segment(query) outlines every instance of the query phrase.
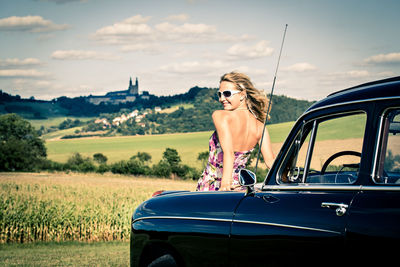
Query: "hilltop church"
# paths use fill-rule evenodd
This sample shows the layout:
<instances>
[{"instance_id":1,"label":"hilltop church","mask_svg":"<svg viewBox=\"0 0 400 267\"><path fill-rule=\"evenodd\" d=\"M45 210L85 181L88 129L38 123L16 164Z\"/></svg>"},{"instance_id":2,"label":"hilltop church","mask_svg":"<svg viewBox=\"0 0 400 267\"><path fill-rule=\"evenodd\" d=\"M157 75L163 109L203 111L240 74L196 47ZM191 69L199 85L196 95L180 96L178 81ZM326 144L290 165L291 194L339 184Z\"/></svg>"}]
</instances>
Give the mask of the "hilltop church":
<instances>
[{"instance_id":1,"label":"hilltop church","mask_svg":"<svg viewBox=\"0 0 400 267\"><path fill-rule=\"evenodd\" d=\"M145 91L142 92L142 94L139 94L139 89L138 78L136 77L135 85L132 84L132 78L130 78L129 85L128 89L127 90L110 92L103 96L95 96L91 95L87 97L87 101L93 104L98 105L101 103L112 104L116 104L130 102L134 102L137 98L144 99L149 99L149 92Z\"/></svg>"}]
</instances>

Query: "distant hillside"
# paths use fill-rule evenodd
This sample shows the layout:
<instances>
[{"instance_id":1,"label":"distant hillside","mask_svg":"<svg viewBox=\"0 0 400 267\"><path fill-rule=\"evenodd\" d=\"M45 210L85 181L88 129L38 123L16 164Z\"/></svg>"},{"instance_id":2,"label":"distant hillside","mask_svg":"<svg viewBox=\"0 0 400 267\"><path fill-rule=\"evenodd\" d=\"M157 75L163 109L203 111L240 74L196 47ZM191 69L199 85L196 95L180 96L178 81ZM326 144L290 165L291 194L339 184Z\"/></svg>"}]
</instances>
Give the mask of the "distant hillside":
<instances>
[{"instance_id":1,"label":"distant hillside","mask_svg":"<svg viewBox=\"0 0 400 267\"><path fill-rule=\"evenodd\" d=\"M106 118L111 119L127 111L137 110L142 111L142 114L146 113L139 122L133 118L120 125L110 125L105 135L161 134L166 133L185 132L208 131L214 129L211 117L212 112L217 109L221 109L221 105L218 101L216 94L218 89L214 89L197 87L193 87L187 93L170 96L151 96L150 99L140 99L134 102L115 105L104 104L96 105L87 102L85 97L68 98L63 96L49 101L45 101L32 99L22 99L18 96L13 96L1 91L0 92L0 113L16 113L27 119L34 120L59 117L70 117L81 118L79 117ZM278 123L292 121L296 120L313 102L298 100L284 96L273 96L271 115L271 119L270 123ZM86 122L79 121L79 125L83 127L83 132L89 132L99 130L105 130L99 124L95 124L93 119ZM186 104L171 112L155 112L153 108L158 107L164 109L182 104ZM143 112L146 110L152 110L149 112ZM62 127L65 129L71 127ZM87 122L87 126L83 125Z\"/></svg>"},{"instance_id":2,"label":"distant hillside","mask_svg":"<svg viewBox=\"0 0 400 267\"><path fill-rule=\"evenodd\" d=\"M86 97L81 97L69 98L64 96L48 101L31 99L24 99L17 95L14 96L0 90L0 114L11 113L16 113L27 119L42 119L61 116L90 117L98 116L103 113L116 113L123 109L137 109L139 110L147 108L153 109L155 107L166 108L179 103L191 103L199 91L207 89L208 88L192 87L187 93L170 96L163 96L159 97L151 95L149 99L139 99L134 102L123 103L116 105L105 104L95 105L86 101Z\"/></svg>"}]
</instances>

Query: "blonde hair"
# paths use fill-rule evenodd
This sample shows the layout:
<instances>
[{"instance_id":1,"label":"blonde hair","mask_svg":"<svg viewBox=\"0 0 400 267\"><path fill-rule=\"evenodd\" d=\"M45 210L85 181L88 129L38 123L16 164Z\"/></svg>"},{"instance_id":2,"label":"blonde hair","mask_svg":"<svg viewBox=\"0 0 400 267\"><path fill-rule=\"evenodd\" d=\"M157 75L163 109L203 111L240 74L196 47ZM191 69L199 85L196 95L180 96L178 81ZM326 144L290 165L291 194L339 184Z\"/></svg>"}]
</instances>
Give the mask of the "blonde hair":
<instances>
[{"instance_id":1,"label":"blonde hair","mask_svg":"<svg viewBox=\"0 0 400 267\"><path fill-rule=\"evenodd\" d=\"M256 117L260 122L264 123L266 118L266 114L269 102L269 100L266 96L264 92L256 89L250 80L250 78L245 74L233 71L234 72L227 73L222 76L220 80L220 83L224 81L233 83L239 91L246 91L246 103L248 108Z\"/></svg>"}]
</instances>

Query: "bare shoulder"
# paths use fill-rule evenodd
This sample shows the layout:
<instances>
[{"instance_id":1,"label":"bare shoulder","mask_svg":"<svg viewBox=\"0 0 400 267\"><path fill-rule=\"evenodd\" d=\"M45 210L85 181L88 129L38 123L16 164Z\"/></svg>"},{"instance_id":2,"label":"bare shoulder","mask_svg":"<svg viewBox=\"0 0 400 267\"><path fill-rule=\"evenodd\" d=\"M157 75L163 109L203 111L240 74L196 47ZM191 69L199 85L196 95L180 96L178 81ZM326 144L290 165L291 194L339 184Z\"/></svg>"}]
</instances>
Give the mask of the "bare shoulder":
<instances>
[{"instance_id":1,"label":"bare shoulder","mask_svg":"<svg viewBox=\"0 0 400 267\"><path fill-rule=\"evenodd\" d=\"M213 112L212 117L214 122L230 121L232 114L232 112L224 110L217 110Z\"/></svg>"},{"instance_id":2,"label":"bare shoulder","mask_svg":"<svg viewBox=\"0 0 400 267\"><path fill-rule=\"evenodd\" d=\"M268 130L264 124L264 123L261 122L257 120L257 134L260 139L261 137L265 126L265 133L268 133Z\"/></svg>"}]
</instances>

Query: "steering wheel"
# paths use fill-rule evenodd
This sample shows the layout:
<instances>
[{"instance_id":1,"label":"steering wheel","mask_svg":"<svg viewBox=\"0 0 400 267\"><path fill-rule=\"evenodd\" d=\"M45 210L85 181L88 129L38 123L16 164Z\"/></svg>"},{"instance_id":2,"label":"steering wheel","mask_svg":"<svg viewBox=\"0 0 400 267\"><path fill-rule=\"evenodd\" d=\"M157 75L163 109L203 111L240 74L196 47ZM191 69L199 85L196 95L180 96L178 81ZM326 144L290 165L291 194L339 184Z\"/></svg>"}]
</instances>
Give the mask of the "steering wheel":
<instances>
[{"instance_id":1,"label":"steering wheel","mask_svg":"<svg viewBox=\"0 0 400 267\"><path fill-rule=\"evenodd\" d=\"M357 156L361 158L361 153L356 151L341 151L334 154L327 159L323 165L321 169L320 175L324 175L327 168L332 161L337 158L342 156L347 155Z\"/></svg>"}]
</instances>

